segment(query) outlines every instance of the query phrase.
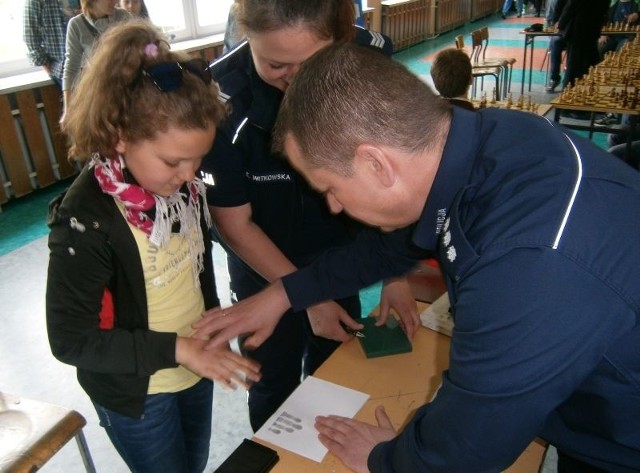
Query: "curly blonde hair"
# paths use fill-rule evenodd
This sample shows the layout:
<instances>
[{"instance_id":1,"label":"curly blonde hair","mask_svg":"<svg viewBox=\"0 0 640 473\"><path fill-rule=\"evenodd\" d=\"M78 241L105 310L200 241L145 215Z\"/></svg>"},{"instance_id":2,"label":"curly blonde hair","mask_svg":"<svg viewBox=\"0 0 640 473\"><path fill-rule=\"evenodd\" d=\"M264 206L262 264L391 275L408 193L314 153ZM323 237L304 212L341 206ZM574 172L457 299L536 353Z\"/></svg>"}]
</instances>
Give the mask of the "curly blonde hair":
<instances>
[{"instance_id":1,"label":"curly blonde hair","mask_svg":"<svg viewBox=\"0 0 640 473\"><path fill-rule=\"evenodd\" d=\"M207 85L198 75L187 72L182 72L182 85L172 92L163 92L142 72L147 68L162 63L184 63L191 59L186 53L171 51L163 33L146 20L131 20L110 29L102 35L94 53L83 73L71 99L62 127L71 140L69 155L72 160L85 161L96 152L111 159L116 156L115 147L120 139L132 142L154 138L160 132L166 132L169 128L188 129L205 129L219 124L226 115L226 109L218 98L219 89L213 81Z\"/></svg>"}]
</instances>

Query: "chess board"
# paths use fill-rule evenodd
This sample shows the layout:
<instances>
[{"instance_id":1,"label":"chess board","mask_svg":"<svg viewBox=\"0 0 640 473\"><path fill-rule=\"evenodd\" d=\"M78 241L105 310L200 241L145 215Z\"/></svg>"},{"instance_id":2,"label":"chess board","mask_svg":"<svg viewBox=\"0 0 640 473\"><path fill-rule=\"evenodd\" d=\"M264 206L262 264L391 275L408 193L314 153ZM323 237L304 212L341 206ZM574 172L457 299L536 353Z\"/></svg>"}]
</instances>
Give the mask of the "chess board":
<instances>
[{"instance_id":1,"label":"chess board","mask_svg":"<svg viewBox=\"0 0 640 473\"><path fill-rule=\"evenodd\" d=\"M591 68L587 74L581 78L576 80L573 86L568 86L563 89L559 96L552 100L551 104L560 108L583 110L584 109L620 113L639 114L640 84L640 36L636 36L634 40L629 41L618 51L609 53L602 62Z\"/></svg>"},{"instance_id":2,"label":"chess board","mask_svg":"<svg viewBox=\"0 0 640 473\"><path fill-rule=\"evenodd\" d=\"M525 100L523 95L516 100L511 99L497 101L493 100L471 100L476 109L489 108L495 108L519 110L537 114L543 116L551 109L551 105L545 104L533 103L529 101L530 97L529 95Z\"/></svg>"},{"instance_id":3,"label":"chess board","mask_svg":"<svg viewBox=\"0 0 640 473\"><path fill-rule=\"evenodd\" d=\"M481 99L473 99L472 102L476 109L489 108L497 108L521 110L541 115L545 115L550 109L550 105L535 103L532 100L530 95L520 95L515 101L514 99L513 93L510 92L505 100L496 100L496 97L495 86L491 98L488 97L486 92L483 93Z\"/></svg>"},{"instance_id":4,"label":"chess board","mask_svg":"<svg viewBox=\"0 0 640 473\"><path fill-rule=\"evenodd\" d=\"M610 34L633 33L640 33L640 24L633 25L623 22L608 22L602 29L602 34L605 35Z\"/></svg>"}]
</instances>

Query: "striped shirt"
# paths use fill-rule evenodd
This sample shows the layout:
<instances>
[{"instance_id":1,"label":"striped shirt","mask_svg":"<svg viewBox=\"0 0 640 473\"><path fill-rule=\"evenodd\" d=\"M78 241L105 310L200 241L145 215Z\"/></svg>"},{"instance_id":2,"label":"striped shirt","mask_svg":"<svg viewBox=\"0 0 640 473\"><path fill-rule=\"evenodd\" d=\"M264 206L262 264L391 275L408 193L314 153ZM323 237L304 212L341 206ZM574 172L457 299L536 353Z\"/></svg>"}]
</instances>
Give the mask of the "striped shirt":
<instances>
[{"instance_id":1,"label":"striped shirt","mask_svg":"<svg viewBox=\"0 0 640 473\"><path fill-rule=\"evenodd\" d=\"M26 0L24 9L23 26L23 38L28 50L27 56L34 66L47 66L51 67L50 75L61 81L65 54L65 39L66 23L60 0Z\"/></svg>"}]
</instances>

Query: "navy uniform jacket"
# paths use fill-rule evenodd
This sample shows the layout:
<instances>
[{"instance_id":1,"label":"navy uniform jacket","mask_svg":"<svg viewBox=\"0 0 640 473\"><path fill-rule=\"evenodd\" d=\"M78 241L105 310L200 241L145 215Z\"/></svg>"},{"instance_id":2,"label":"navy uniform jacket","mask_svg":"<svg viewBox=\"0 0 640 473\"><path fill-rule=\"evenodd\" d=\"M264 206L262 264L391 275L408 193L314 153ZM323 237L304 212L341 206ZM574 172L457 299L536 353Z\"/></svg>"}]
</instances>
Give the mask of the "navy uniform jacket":
<instances>
[{"instance_id":1,"label":"navy uniform jacket","mask_svg":"<svg viewBox=\"0 0 640 473\"><path fill-rule=\"evenodd\" d=\"M272 153L272 130L284 93L260 79L253 64L249 46L246 42L215 62L211 67L213 76L220 86L222 98L230 105L231 114L218 129L213 147L203 161L200 172L201 179L207 184L207 199L211 206L232 207L250 203L252 208L252 219L295 265L307 264L324 249L350 241L352 223L341 216L337 217L330 213L322 196L308 186L305 180L291 167L283 156ZM356 42L379 48L389 56L392 52L391 42L383 35L356 27ZM230 265L243 265L238 259L231 257Z\"/></svg>"},{"instance_id":2,"label":"navy uniform jacket","mask_svg":"<svg viewBox=\"0 0 640 473\"><path fill-rule=\"evenodd\" d=\"M455 320L450 356L450 367L443 375L443 384L434 400L419 409L399 437L375 447L368 460L371 472L498 472L509 466L537 435L569 455L607 471L640 472L640 173L586 141L531 113L491 109L470 112L454 107L452 124L441 163L420 220L410 228L384 235L373 231L361 232L355 243L319 258L314 265L283 278L289 298L297 309L368 282L386 277L410 264L412 252L437 250L447 283ZM363 271L358 261L368 261Z\"/></svg>"}]
</instances>

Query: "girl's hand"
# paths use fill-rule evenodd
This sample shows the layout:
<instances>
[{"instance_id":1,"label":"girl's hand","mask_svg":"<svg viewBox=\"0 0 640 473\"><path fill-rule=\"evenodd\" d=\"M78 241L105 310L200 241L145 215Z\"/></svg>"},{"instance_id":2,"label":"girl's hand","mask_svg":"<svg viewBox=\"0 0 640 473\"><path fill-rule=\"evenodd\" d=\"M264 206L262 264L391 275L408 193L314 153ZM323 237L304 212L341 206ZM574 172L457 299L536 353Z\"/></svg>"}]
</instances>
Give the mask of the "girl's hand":
<instances>
[{"instance_id":1,"label":"girl's hand","mask_svg":"<svg viewBox=\"0 0 640 473\"><path fill-rule=\"evenodd\" d=\"M176 343L176 362L198 375L215 381L229 388L234 389L239 385L248 390L252 383L260 380L260 365L256 362L231 351L228 344L211 349L204 349L207 341L194 338L178 337Z\"/></svg>"}]
</instances>

